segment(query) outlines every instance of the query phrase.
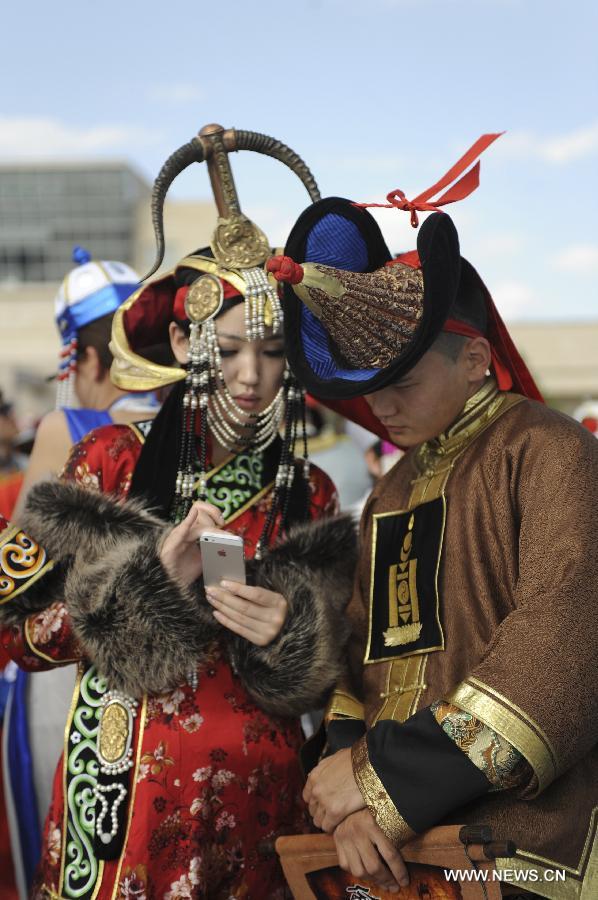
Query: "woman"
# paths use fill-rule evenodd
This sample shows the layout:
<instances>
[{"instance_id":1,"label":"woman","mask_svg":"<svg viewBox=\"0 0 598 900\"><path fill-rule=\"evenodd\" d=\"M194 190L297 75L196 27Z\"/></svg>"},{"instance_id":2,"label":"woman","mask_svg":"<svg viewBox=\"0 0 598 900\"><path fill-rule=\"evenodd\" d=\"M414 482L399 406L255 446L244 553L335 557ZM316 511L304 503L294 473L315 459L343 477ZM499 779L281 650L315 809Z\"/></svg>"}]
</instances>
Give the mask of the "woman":
<instances>
[{"instance_id":1,"label":"woman","mask_svg":"<svg viewBox=\"0 0 598 900\"><path fill-rule=\"evenodd\" d=\"M30 593L21 594L3 617L14 626L8 642L12 656L29 667L82 659L46 833L37 890L62 897L243 898L285 897L287 892L272 844L278 835L308 830L297 753L302 739L297 716L319 703L338 675L340 641L333 614L349 597L352 575L350 525L342 520L311 534L304 529L269 550L297 522L329 516L336 511L336 492L325 474L294 455L295 440L301 428L303 393L286 368L276 296L261 269L228 267L221 256L204 251L186 258L173 272L139 290L117 313L113 331L114 379L122 386L153 389L178 380L150 429L114 424L94 431L73 449L64 474L69 481L128 501L124 505L66 484L34 487L22 525L54 558L56 586L46 590L43 609L34 611ZM196 539L204 528L222 528L243 535L246 558L264 557L252 567L253 586L230 584L203 590ZM166 333L181 369L155 365L143 357L144 348L160 344ZM161 518L138 504L142 497ZM181 524L167 529L164 519Z\"/></svg>"}]
</instances>

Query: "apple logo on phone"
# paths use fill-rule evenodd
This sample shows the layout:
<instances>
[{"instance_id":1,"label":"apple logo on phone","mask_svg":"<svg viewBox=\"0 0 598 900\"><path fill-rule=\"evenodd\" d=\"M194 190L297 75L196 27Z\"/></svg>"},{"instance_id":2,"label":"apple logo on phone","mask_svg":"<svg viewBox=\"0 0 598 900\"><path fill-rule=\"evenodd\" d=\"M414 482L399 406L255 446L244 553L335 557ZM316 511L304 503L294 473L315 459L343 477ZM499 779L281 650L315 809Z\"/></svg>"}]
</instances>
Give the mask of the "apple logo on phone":
<instances>
[{"instance_id":1,"label":"apple logo on phone","mask_svg":"<svg viewBox=\"0 0 598 900\"><path fill-rule=\"evenodd\" d=\"M226 557L227 554L225 550L223 549L219 549L217 552L220 557Z\"/></svg>"}]
</instances>

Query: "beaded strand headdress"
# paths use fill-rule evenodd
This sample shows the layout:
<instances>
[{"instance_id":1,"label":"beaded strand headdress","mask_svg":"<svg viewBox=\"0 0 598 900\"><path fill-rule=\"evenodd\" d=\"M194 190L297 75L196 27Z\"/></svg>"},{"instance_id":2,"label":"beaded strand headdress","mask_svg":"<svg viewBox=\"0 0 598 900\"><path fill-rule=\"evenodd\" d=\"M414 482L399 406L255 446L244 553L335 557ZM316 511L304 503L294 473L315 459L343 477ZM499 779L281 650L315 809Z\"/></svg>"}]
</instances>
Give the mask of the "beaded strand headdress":
<instances>
[{"instance_id":1,"label":"beaded strand headdress","mask_svg":"<svg viewBox=\"0 0 598 900\"><path fill-rule=\"evenodd\" d=\"M294 451L299 429L304 421L304 392L287 366L279 393L261 414L248 413L237 404L225 384L214 321L223 307L225 294L231 291L244 302L244 320L247 340L261 339L269 328L274 334L282 331L283 319L276 282L266 272L265 265L272 252L267 237L241 210L228 155L233 150L250 150L277 158L298 175L314 203L320 196L314 177L298 155L275 139L255 132L230 130L211 124L168 158L155 181L152 198L152 216L156 240L156 259L146 279L157 271L164 257L163 208L165 196L175 177L192 163L206 161L219 217L209 250L199 251L180 261L176 271L191 269L199 274L177 290L177 305L184 308L184 320L189 323L189 360L185 371L154 365L151 371L165 383L184 379L183 430L171 516L179 522L191 507L194 495L207 499L208 430L221 445L232 451L248 446L261 452L283 431L282 449L274 486L274 495L257 552L270 541L278 514L284 529L289 508L290 494L296 475ZM112 378L118 385L131 387L147 364L128 347L121 317L115 324L113 336L114 365ZM300 477L308 478L307 442L304 437L304 462ZM199 435L199 453L196 449L196 431ZM179 293L184 292L184 303L179 303Z\"/></svg>"}]
</instances>

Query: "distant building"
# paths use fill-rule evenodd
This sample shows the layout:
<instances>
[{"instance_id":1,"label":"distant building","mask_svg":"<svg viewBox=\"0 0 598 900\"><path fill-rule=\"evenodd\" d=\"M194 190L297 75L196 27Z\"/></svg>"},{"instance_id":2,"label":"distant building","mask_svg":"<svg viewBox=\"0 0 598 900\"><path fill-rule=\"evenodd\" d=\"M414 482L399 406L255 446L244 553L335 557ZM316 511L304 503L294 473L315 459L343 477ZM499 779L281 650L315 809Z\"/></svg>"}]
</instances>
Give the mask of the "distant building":
<instances>
[{"instance_id":1,"label":"distant building","mask_svg":"<svg viewBox=\"0 0 598 900\"><path fill-rule=\"evenodd\" d=\"M509 324L509 330L517 347L533 374L548 403L570 414L583 400L598 399L598 320L585 322L517 322Z\"/></svg>"},{"instance_id":2,"label":"distant building","mask_svg":"<svg viewBox=\"0 0 598 900\"><path fill-rule=\"evenodd\" d=\"M154 260L154 241L150 209L151 185L126 162L101 161L96 163L86 162L0 165L0 385L14 402L20 415L38 416L53 405L54 386L45 380L56 368L59 343L54 323L53 301L62 280L72 264L71 257L74 244L82 244L97 259L116 259L131 264L142 276ZM168 201L164 209L166 251L163 269L168 269L186 254L209 243L216 221L216 210L211 202Z\"/></svg>"},{"instance_id":3,"label":"distant building","mask_svg":"<svg viewBox=\"0 0 598 900\"><path fill-rule=\"evenodd\" d=\"M5 166L0 166L0 282L61 282L70 263L73 244L81 244L91 249L96 258L119 259L132 265L136 250L135 232L139 205L149 205L150 187L127 163L115 163L82 164L84 163Z\"/></svg>"}]
</instances>

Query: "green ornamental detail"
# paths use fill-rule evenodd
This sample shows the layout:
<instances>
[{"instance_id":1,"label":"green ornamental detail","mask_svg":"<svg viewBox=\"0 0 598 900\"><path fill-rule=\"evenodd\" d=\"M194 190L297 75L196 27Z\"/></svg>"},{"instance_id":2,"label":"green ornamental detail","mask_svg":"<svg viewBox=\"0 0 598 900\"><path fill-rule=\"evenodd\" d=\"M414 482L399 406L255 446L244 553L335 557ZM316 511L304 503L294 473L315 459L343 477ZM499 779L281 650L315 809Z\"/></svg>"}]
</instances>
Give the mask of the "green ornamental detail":
<instances>
[{"instance_id":1,"label":"green ornamental detail","mask_svg":"<svg viewBox=\"0 0 598 900\"><path fill-rule=\"evenodd\" d=\"M66 767L66 786L67 826L64 876L62 893L64 897L76 900L88 900L92 896L99 872L99 866L93 852L93 841L95 825L95 808L96 802L93 791L97 781L98 769L96 746L102 698L107 689L106 681L92 665L82 676L76 708L69 728Z\"/></svg>"},{"instance_id":2,"label":"green ornamental detail","mask_svg":"<svg viewBox=\"0 0 598 900\"><path fill-rule=\"evenodd\" d=\"M240 453L215 473L209 480L207 488L207 499L221 511L226 521L252 499L261 490L264 467L263 453Z\"/></svg>"}]
</instances>

